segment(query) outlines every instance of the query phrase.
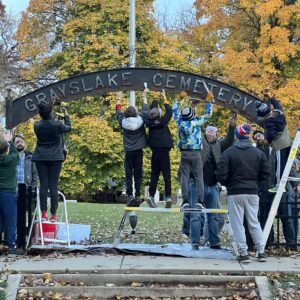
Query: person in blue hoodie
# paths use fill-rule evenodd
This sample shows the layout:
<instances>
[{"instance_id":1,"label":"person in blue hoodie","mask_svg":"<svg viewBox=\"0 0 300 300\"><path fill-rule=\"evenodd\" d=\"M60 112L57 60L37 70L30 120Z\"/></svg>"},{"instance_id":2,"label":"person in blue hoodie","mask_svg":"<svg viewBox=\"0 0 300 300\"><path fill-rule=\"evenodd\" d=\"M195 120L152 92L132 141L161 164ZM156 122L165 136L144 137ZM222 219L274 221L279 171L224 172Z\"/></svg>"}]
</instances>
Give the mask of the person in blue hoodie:
<instances>
[{"instance_id":1,"label":"person in blue hoodie","mask_svg":"<svg viewBox=\"0 0 300 300\"><path fill-rule=\"evenodd\" d=\"M205 112L201 117L196 117L195 108L190 106L184 108L180 110L180 101L177 100L172 107L174 119L178 127L178 147L181 153L181 158L179 170L180 170L180 180L183 202L182 200L181 209L185 209L190 207L188 199L189 199L189 184L190 174L192 173L195 179L197 192L197 201L196 208L203 208L204 191L203 174L203 166L201 156L202 142L201 125L205 123L212 115L213 105L212 103L206 103ZM187 96L186 92L181 92L178 100L182 100Z\"/></svg>"},{"instance_id":2,"label":"person in blue hoodie","mask_svg":"<svg viewBox=\"0 0 300 300\"><path fill-rule=\"evenodd\" d=\"M146 133L144 124L144 120L149 111L149 107L144 102L141 113L140 115L137 109L132 106L127 107L124 112L122 109L121 103L122 97L122 92L117 94L116 113L116 117L122 130L125 155L125 176L126 184L127 206L139 206L142 202L140 198L141 194L142 171L143 161L143 150L147 145ZM133 197L133 178L134 176L135 197ZM147 92L146 88L143 93L145 99Z\"/></svg>"},{"instance_id":3,"label":"person in blue hoodie","mask_svg":"<svg viewBox=\"0 0 300 300\"><path fill-rule=\"evenodd\" d=\"M172 204L171 195L171 178L170 155L170 151L173 146L173 139L170 130L168 126L169 122L172 118L172 108L166 97L164 89L162 93L164 100L165 113L162 116L162 111L159 106L158 100L154 99L150 105L148 117L145 121L146 126L149 128L149 145L152 151L151 164L151 179L149 189L149 198L145 199L148 205L153 208L157 207L154 198L160 174L162 171L165 185L165 207L170 209ZM155 97L158 98L162 96L155 92Z\"/></svg>"}]
</instances>

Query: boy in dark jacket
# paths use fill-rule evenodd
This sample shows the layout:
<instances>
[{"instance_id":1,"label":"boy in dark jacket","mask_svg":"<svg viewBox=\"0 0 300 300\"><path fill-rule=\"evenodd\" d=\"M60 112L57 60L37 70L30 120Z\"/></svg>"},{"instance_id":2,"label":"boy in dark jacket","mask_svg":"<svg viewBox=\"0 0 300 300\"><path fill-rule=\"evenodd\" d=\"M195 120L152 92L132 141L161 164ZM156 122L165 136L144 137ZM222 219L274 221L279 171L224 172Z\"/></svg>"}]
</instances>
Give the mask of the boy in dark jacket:
<instances>
[{"instance_id":1,"label":"boy in dark jacket","mask_svg":"<svg viewBox=\"0 0 300 300\"><path fill-rule=\"evenodd\" d=\"M149 110L148 106L144 102L143 105L141 115L139 115L137 109L130 105L123 113L121 105L122 94L121 92L117 94L116 113L116 117L122 129L123 137L123 142L125 153L125 168L126 190L126 194L128 198L128 206L138 206L142 203L140 197L141 193L142 169L143 161L143 148L147 147L146 133L144 124L144 120ZM134 177L135 191L135 199L133 196L133 182L132 177ZM148 90L144 90L143 94L145 99Z\"/></svg>"},{"instance_id":2,"label":"boy in dark jacket","mask_svg":"<svg viewBox=\"0 0 300 300\"><path fill-rule=\"evenodd\" d=\"M258 261L265 261L263 233L258 220L259 199L258 194L258 182L267 179L270 174L270 166L264 153L260 150L252 146L249 139L251 131L251 125L244 124L237 127L235 131L237 142L223 153L217 167L216 175L219 182L227 187L227 203L229 211L229 216L234 236L240 255L238 259L241 263L246 263L250 262L248 252L245 233L245 229L243 225L244 214L247 220L250 233L254 241L255 246L258 252Z\"/></svg>"},{"instance_id":3,"label":"boy in dark jacket","mask_svg":"<svg viewBox=\"0 0 300 300\"><path fill-rule=\"evenodd\" d=\"M171 133L168 124L172 117L172 108L169 103L163 89L163 94L165 110L165 113L162 117L162 112L156 99L154 99L150 106L148 117L145 121L147 127L149 127L149 145L152 151L151 164L151 179L149 189L149 195L150 197L146 199L148 205L153 208L157 207L154 200L154 196L156 192L157 185L159 178L160 172L162 172L164 178L165 186L165 194L166 200L165 207L170 208L172 203L171 196L171 179L170 156L169 152L173 146L173 141Z\"/></svg>"},{"instance_id":4,"label":"boy in dark jacket","mask_svg":"<svg viewBox=\"0 0 300 300\"><path fill-rule=\"evenodd\" d=\"M286 119L282 107L280 103L270 92L266 90L264 96L263 102L258 101L256 102L257 114L258 118L263 121L265 127L265 131L264 135L268 143L272 149L276 151L275 171L276 179L274 186L278 186L289 155L290 149L292 143L288 129ZM273 190L276 192L276 189Z\"/></svg>"},{"instance_id":5,"label":"boy in dark jacket","mask_svg":"<svg viewBox=\"0 0 300 300\"><path fill-rule=\"evenodd\" d=\"M10 132L4 136L4 139L0 138L0 212L2 220L6 228L7 234L8 254L18 254L15 248L16 232L16 217L17 213L16 208L16 169L18 162L18 154L14 145L11 141L12 136ZM2 228L0 228L0 232L2 232ZM2 226L2 222L0 222L1 227Z\"/></svg>"}]
</instances>

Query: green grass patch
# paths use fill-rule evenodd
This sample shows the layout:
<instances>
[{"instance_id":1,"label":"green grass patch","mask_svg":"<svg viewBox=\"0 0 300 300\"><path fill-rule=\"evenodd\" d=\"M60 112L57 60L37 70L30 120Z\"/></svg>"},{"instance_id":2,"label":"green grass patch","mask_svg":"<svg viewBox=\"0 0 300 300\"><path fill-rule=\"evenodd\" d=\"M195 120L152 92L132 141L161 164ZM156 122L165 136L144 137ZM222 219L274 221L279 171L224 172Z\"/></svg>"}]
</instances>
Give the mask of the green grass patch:
<instances>
[{"instance_id":1,"label":"green grass patch","mask_svg":"<svg viewBox=\"0 0 300 300\"><path fill-rule=\"evenodd\" d=\"M122 217L124 210L124 204L111 204L77 203L78 204L68 203L68 217L70 223L81 224L87 224L91 225L91 242L96 243L112 243ZM183 214L178 213L138 212L138 222L136 231L137 235L130 235L128 234L123 237L122 242L131 243L148 243L155 244L176 243L180 243L184 242L181 233ZM130 228L128 223L125 228L125 232L130 233ZM60 215L62 207L61 202L59 206L58 216Z\"/></svg>"}]
</instances>

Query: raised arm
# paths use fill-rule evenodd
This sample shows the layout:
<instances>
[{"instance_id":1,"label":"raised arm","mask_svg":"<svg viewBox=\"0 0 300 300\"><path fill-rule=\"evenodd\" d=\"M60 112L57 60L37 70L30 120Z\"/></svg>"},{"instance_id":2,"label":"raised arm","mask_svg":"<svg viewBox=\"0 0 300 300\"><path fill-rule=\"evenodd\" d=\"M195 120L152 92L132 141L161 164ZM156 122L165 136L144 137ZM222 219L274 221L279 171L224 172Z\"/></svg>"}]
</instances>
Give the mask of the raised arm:
<instances>
[{"instance_id":1,"label":"raised arm","mask_svg":"<svg viewBox=\"0 0 300 300\"><path fill-rule=\"evenodd\" d=\"M64 115L64 123L61 123L60 129L61 133L66 133L71 131L71 121L67 111L66 107L62 107L61 110Z\"/></svg>"},{"instance_id":2,"label":"raised arm","mask_svg":"<svg viewBox=\"0 0 300 300\"><path fill-rule=\"evenodd\" d=\"M222 140L221 141L221 152L225 151L227 149L233 144L234 140L234 131L236 127L236 122L237 116L235 112L231 112L229 119L229 125L228 125L226 137Z\"/></svg>"},{"instance_id":3,"label":"raised arm","mask_svg":"<svg viewBox=\"0 0 300 300\"><path fill-rule=\"evenodd\" d=\"M122 110L121 102L123 94L122 92L118 92L117 94L116 103L116 118L120 126L122 126L122 121L124 118L124 112Z\"/></svg>"},{"instance_id":4,"label":"raised arm","mask_svg":"<svg viewBox=\"0 0 300 300\"><path fill-rule=\"evenodd\" d=\"M162 116L161 121L162 125L164 126L168 124L172 117L173 111L172 113L172 108L170 104L170 103L167 98L164 90L162 90L162 95L164 100L165 112L164 116Z\"/></svg>"},{"instance_id":5,"label":"raised arm","mask_svg":"<svg viewBox=\"0 0 300 300\"><path fill-rule=\"evenodd\" d=\"M180 104L179 100L182 100L187 96L187 93L184 91L182 91L179 96L178 99L178 100L176 100L172 107L173 117L176 123L178 124L180 119Z\"/></svg>"}]
</instances>

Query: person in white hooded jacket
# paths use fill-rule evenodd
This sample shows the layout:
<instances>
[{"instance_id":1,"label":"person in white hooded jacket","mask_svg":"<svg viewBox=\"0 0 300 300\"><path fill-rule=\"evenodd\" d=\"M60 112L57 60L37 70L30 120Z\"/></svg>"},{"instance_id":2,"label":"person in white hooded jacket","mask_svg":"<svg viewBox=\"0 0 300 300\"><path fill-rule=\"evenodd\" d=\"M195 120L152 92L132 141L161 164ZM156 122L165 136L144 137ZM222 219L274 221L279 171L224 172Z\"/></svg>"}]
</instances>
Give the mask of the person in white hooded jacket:
<instances>
[{"instance_id":1,"label":"person in white hooded jacket","mask_svg":"<svg viewBox=\"0 0 300 300\"><path fill-rule=\"evenodd\" d=\"M147 141L146 132L144 124L144 120L149 111L149 107L143 102L142 112L139 114L137 108L130 106L123 111L121 105L122 93L117 93L116 113L116 117L122 129L123 137L123 142L125 154L125 163L126 194L128 199L127 206L138 206L142 203L140 197L141 193L142 169L143 163L143 150L147 145ZM134 176L135 198L133 196L133 178ZM145 89L143 93L145 97L149 89Z\"/></svg>"}]
</instances>

